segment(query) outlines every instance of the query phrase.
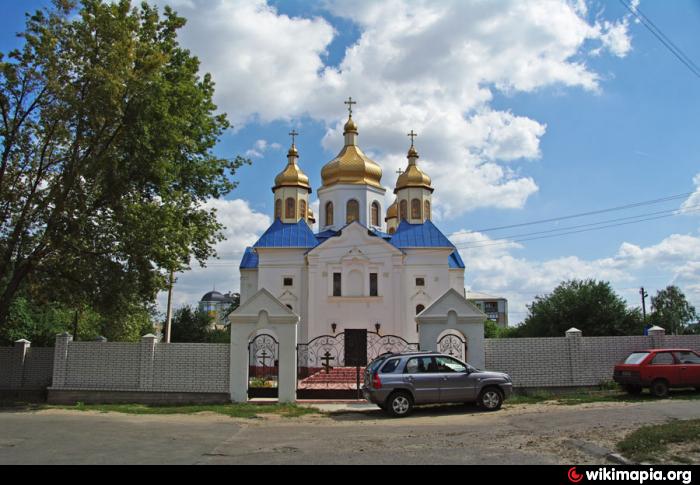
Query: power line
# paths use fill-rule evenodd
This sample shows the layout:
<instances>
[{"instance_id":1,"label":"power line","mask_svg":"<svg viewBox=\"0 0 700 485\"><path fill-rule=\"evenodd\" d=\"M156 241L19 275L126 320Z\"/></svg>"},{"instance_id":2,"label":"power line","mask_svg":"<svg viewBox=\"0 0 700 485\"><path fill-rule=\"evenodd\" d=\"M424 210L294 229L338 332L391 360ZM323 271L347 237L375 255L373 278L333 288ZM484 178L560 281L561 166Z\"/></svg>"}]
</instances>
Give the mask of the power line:
<instances>
[{"instance_id":1,"label":"power line","mask_svg":"<svg viewBox=\"0 0 700 485\"><path fill-rule=\"evenodd\" d=\"M695 192L689 192L687 193L679 194L662 198L645 201L593 211L580 213L552 218L532 221L528 222L504 226L474 230L473 232L480 232L478 233L490 232L533 225L548 223L600 214L617 211L649 205L657 204L689 197Z\"/></svg>"},{"instance_id":2,"label":"power line","mask_svg":"<svg viewBox=\"0 0 700 485\"><path fill-rule=\"evenodd\" d=\"M640 11L638 7L632 5L626 0L619 0L622 5L626 7L663 45L697 77L700 78L700 68L654 24L649 18Z\"/></svg>"}]
</instances>

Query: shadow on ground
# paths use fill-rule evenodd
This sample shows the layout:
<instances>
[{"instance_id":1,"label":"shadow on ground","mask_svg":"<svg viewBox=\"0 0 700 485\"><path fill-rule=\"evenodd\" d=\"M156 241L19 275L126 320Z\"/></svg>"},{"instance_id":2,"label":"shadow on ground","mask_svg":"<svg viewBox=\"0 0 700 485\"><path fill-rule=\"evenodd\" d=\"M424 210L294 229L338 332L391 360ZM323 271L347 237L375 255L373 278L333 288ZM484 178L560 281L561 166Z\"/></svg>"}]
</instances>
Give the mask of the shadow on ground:
<instances>
[{"instance_id":1,"label":"shadow on ground","mask_svg":"<svg viewBox=\"0 0 700 485\"><path fill-rule=\"evenodd\" d=\"M460 415L479 414L486 413L474 404L462 404L460 405L436 405L416 407L408 418L412 417L429 418L438 418L446 416ZM328 415L330 419L341 422L369 420L390 420L407 419L405 418L395 418L389 415L377 407L376 409L363 409L333 412Z\"/></svg>"}]
</instances>

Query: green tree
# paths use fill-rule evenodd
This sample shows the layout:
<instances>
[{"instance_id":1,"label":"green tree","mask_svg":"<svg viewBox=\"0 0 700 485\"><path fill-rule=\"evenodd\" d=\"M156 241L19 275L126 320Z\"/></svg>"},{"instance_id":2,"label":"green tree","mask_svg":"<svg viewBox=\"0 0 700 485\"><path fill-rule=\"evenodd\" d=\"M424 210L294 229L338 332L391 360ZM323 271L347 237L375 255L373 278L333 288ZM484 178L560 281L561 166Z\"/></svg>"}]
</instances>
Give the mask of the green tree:
<instances>
[{"instance_id":1,"label":"green tree","mask_svg":"<svg viewBox=\"0 0 700 485\"><path fill-rule=\"evenodd\" d=\"M134 334L147 315L170 270L183 271L193 259L201 264L214 255L214 244L223 237L215 212L204 207L208 199L221 197L236 187L230 176L246 161L239 157L230 160L217 157L211 152L228 125L225 115L217 114L213 103L214 83L209 75L199 76L199 60L178 44L177 33L186 22L167 7L161 13L146 4L133 8L129 0L110 2L99 0L54 0L52 7L28 16L22 49L0 54L0 331L6 326L13 301L22 293L33 299L39 295L76 311L89 306L104 317L117 337Z\"/></svg>"},{"instance_id":2,"label":"green tree","mask_svg":"<svg viewBox=\"0 0 700 485\"><path fill-rule=\"evenodd\" d=\"M694 306L690 305L684 294L678 287L671 285L664 289L657 292L656 296L651 298L652 308L652 313L650 317L650 323L666 329L669 334L678 335L696 333L697 331L698 315Z\"/></svg>"},{"instance_id":3,"label":"green tree","mask_svg":"<svg viewBox=\"0 0 700 485\"><path fill-rule=\"evenodd\" d=\"M529 314L517 331L519 337L562 337L571 326L581 330L585 336L608 336L641 334L643 326L640 311L628 309L624 300L613 291L609 283L592 280L572 280L561 283L550 295L536 297L533 303L528 306Z\"/></svg>"},{"instance_id":4,"label":"green tree","mask_svg":"<svg viewBox=\"0 0 700 485\"><path fill-rule=\"evenodd\" d=\"M196 310L189 306L184 306L177 309L173 315L172 326L172 335L171 342L176 343L202 343L211 342L213 330L212 328L213 320L206 312L198 309Z\"/></svg>"}]
</instances>

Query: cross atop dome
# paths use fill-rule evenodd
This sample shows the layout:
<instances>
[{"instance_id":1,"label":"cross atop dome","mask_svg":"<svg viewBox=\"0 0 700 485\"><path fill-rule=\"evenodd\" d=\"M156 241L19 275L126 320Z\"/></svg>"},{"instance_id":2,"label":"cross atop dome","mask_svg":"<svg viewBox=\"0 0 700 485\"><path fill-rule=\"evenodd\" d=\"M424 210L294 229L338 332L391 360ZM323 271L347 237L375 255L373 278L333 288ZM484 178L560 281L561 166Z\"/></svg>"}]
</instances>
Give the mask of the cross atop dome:
<instances>
[{"instance_id":1,"label":"cross atop dome","mask_svg":"<svg viewBox=\"0 0 700 485\"><path fill-rule=\"evenodd\" d=\"M411 130L411 131L407 136L411 138L411 147L413 147L415 138L418 137L418 134L413 131L415 130Z\"/></svg>"},{"instance_id":2,"label":"cross atop dome","mask_svg":"<svg viewBox=\"0 0 700 485\"><path fill-rule=\"evenodd\" d=\"M352 118L353 106L354 105L358 104L357 103L356 101L353 101L352 97L349 97L347 101L344 102L344 104L348 105L349 117Z\"/></svg>"},{"instance_id":3,"label":"cross atop dome","mask_svg":"<svg viewBox=\"0 0 700 485\"><path fill-rule=\"evenodd\" d=\"M294 147L295 143L295 140L298 135L299 137L299 133L295 130L293 129L289 134L290 137L292 137L292 144Z\"/></svg>"}]
</instances>

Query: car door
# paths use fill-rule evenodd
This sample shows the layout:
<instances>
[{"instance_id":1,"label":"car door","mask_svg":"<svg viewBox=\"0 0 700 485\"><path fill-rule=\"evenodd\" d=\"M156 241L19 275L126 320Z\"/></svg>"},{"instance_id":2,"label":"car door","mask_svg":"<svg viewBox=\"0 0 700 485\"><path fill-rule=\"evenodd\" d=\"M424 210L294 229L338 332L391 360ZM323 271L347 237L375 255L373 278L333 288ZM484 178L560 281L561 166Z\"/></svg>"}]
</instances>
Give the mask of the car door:
<instances>
[{"instance_id":1,"label":"car door","mask_svg":"<svg viewBox=\"0 0 700 485\"><path fill-rule=\"evenodd\" d=\"M466 365L453 358L445 356L437 356L435 359L441 379L440 394L440 402L450 403L461 402L475 401L476 384L475 380L470 378L470 374Z\"/></svg>"},{"instance_id":2,"label":"car door","mask_svg":"<svg viewBox=\"0 0 700 485\"><path fill-rule=\"evenodd\" d=\"M700 356L690 351L679 351L674 353L679 365L679 380L681 385L691 387L696 387L700 386Z\"/></svg>"},{"instance_id":3,"label":"car door","mask_svg":"<svg viewBox=\"0 0 700 485\"><path fill-rule=\"evenodd\" d=\"M441 378L441 375L435 371L436 367L433 357L427 356L410 358L407 362L404 371L404 381L412 391L416 403L422 404L439 402Z\"/></svg>"},{"instance_id":4,"label":"car door","mask_svg":"<svg viewBox=\"0 0 700 485\"><path fill-rule=\"evenodd\" d=\"M648 367L650 373L648 379L652 382L657 379L664 379L668 382L670 387L677 387L679 384L679 375L680 367L676 362L672 352L656 352Z\"/></svg>"}]
</instances>

